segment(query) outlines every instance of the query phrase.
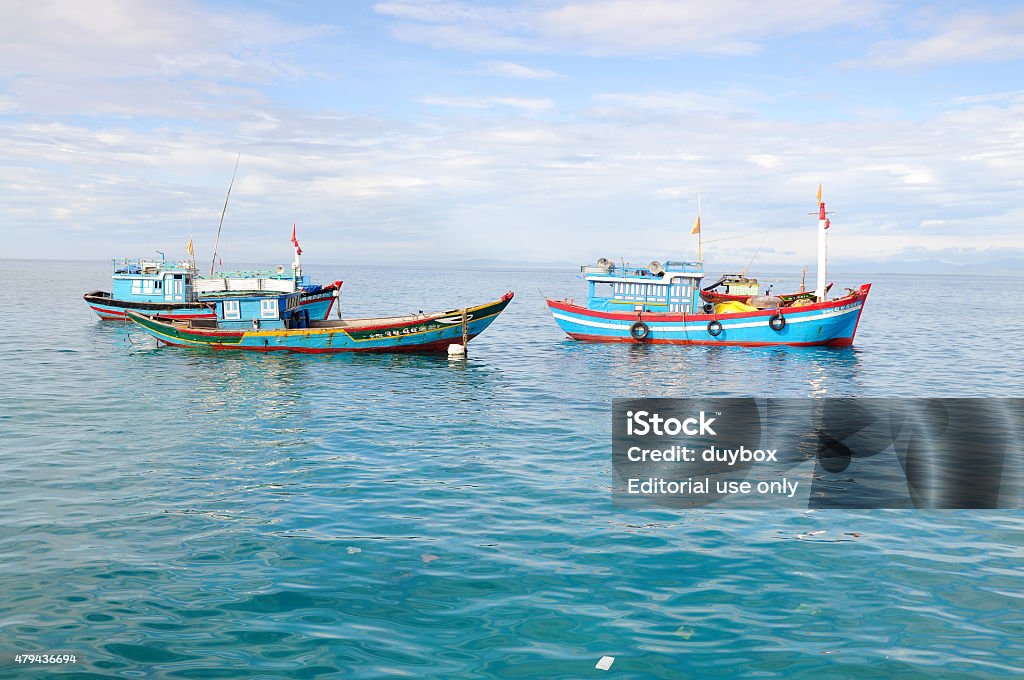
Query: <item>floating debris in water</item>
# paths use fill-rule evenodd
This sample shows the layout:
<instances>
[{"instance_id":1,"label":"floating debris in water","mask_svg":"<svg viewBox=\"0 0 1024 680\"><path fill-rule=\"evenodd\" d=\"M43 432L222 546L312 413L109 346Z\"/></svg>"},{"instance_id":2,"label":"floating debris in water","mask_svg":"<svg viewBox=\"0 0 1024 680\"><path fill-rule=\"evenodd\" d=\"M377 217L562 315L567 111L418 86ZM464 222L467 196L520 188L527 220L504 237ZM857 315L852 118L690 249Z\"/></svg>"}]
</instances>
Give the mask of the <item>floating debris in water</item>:
<instances>
[{"instance_id":1,"label":"floating debris in water","mask_svg":"<svg viewBox=\"0 0 1024 680\"><path fill-rule=\"evenodd\" d=\"M347 549L348 554L356 554L361 552L361 549L357 547L349 546Z\"/></svg>"},{"instance_id":2,"label":"floating debris in water","mask_svg":"<svg viewBox=\"0 0 1024 680\"><path fill-rule=\"evenodd\" d=\"M605 670L609 670L614 662L615 658L610 656L603 656L597 663L595 667L596 669Z\"/></svg>"},{"instance_id":3,"label":"floating debris in water","mask_svg":"<svg viewBox=\"0 0 1024 680\"><path fill-rule=\"evenodd\" d=\"M441 559L437 555L429 554L423 554L420 556L423 563L428 564L436 560Z\"/></svg>"},{"instance_id":4,"label":"floating debris in water","mask_svg":"<svg viewBox=\"0 0 1024 680\"><path fill-rule=\"evenodd\" d=\"M801 603L796 609L795 611L809 614L816 615L820 613L820 609L809 604Z\"/></svg>"},{"instance_id":5,"label":"floating debris in water","mask_svg":"<svg viewBox=\"0 0 1024 680\"><path fill-rule=\"evenodd\" d=\"M692 628L688 628L685 626L681 626L676 630L675 634L683 639L688 640L695 634L695 630Z\"/></svg>"},{"instance_id":6,"label":"floating debris in water","mask_svg":"<svg viewBox=\"0 0 1024 680\"><path fill-rule=\"evenodd\" d=\"M818 535L822 534L827 533L827 530L819 530L817 531L812 531L805 534L801 534L797 535L797 538L802 540Z\"/></svg>"}]
</instances>

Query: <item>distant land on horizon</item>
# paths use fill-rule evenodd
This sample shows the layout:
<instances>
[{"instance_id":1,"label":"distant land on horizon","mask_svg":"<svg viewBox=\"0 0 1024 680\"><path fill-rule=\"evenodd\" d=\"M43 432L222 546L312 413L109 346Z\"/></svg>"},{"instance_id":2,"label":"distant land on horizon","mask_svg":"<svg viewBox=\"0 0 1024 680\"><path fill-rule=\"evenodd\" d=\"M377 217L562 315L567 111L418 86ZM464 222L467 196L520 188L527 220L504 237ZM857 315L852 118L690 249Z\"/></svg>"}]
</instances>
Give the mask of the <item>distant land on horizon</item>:
<instances>
[{"instance_id":1,"label":"distant land on horizon","mask_svg":"<svg viewBox=\"0 0 1024 680\"><path fill-rule=\"evenodd\" d=\"M864 260L840 260L829 263L829 271L838 274L917 274L932 275L955 274L982 274L1016 276L1024 275L1024 258L1007 258L980 262L958 263L935 259L870 261ZM544 262L507 260L488 258L468 258L461 260L433 261L391 261L391 265L416 266L428 269L451 267L518 269L546 271L576 271L583 262L559 261ZM802 266L767 263L761 267L755 265L749 268L751 275L801 272ZM381 266L381 262L339 261L305 261L304 267L342 267L349 266L364 267ZM273 263L242 262L217 268L223 271L239 271L272 268L278 264L289 265L285 262ZM738 272L749 266L747 262L732 262L727 261L706 267L707 273ZM109 262L109 260L49 258L0 258L0 261L54 261ZM647 262L627 261L630 266L642 266ZM809 271L814 272L814 262L808 264Z\"/></svg>"}]
</instances>

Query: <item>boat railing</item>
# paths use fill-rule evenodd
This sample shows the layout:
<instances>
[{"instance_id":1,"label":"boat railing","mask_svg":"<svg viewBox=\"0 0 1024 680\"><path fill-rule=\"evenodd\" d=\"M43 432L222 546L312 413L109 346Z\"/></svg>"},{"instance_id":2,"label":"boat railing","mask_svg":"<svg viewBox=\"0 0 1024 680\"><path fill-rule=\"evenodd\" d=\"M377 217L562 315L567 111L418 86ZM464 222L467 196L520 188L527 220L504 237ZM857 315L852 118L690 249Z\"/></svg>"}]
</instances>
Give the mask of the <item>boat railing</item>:
<instances>
[{"instance_id":1,"label":"boat railing","mask_svg":"<svg viewBox=\"0 0 1024 680\"><path fill-rule=\"evenodd\" d=\"M250 279L267 279L292 280L296 278L292 270L279 267L278 269L270 270L242 270L227 272L215 272L211 278Z\"/></svg>"},{"instance_id":2,"label":"boat railing","mask_svg":"<svg viewBox=\"0 0 1024 680\"><path fill-rule=\"evenodd\" d=\"M115 274L155 274L168 271L177 271L195 274L195 268L190 261L178 261L150 260L139 258L113 258L112 262Z\"/></svg>"}]
</instances>

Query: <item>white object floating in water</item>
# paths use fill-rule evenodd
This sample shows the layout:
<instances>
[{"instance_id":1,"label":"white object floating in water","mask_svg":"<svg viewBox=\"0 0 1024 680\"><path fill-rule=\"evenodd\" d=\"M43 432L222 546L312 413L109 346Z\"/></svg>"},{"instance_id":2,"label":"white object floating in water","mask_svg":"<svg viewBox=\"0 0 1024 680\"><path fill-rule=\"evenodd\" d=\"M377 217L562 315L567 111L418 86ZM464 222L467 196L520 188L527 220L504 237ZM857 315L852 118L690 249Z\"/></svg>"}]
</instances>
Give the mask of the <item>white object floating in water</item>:
<instances>
[{"instance_id":1,"label":"white object floating in water","mask_svg":"<svg viewBox=\"0 0 1024 680\"><path fill-rule=\"evenodd\" d=\"M448 346L447 352L450 357L457 356L464 356L466 353L466 349L464 345L460 344L452 344Z\"/></svg>"},{"instance_id":2,"label":"white object floating in water","mask_svg":"<svg viewBox=\"0 0 1024 680\"><path fill-rule=\"evenodd\" d=\"M347 549L348 554L356 554L361 552L361 548L349 546Z\"/></svg>"},{"instance_id":3,"label":"white object floating in water","mask_svg":"<svg viewBox=\"0 0 1024 680\"><path fill-rule=\"evenodd\" d=\"M815 531L811 531L804 534L798 534L796 538L803 540L814 536L823 534L828 532L826 530L819 530Z\"/></svg>"},{"instance_id":4,"label":"white object floating in water","mask_svg":"<svg viewBox=\"0 0 1024 680\"><path fill-rule=\"evenodd\" d=\"M603 656L597 663L595 667L596 669L605 670L609 670L614 662L615 658L610 656Z\"/></svg>"}]
</instances>

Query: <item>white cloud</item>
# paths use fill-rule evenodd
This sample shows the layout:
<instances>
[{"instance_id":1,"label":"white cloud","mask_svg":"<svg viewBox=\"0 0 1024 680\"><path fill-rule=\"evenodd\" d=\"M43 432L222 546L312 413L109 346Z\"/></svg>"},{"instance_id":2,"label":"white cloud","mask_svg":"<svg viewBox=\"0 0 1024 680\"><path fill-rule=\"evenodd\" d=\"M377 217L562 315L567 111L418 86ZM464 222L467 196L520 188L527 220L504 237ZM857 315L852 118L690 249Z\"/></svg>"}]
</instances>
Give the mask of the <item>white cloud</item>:
<instances>
[{"instance_id":1,"label":"white cloud","mask_svg":"<svg viewBox=\"0 0 1024 680\"><path fill-rule=\"evenodd\" d=\"M653 54L706 53L745 55L759 52L759 42L767 38L791 35L862 20L871 15L875 8L873 3L842 0L825 0L811 3L788 0L767 3L756 0L721 0L709 3L679 2L675 0L599 0L595 2L573 2L543 13L539 21L540 33L553 42L575 45L585 52L597 54Z\"/></svg>"},{"instance_id":2,"label":"white cloud","mask_svg":"<svg viewBox=\"0 0 1024 680\"><path fill-rule=\"evenodd\" d=\"M37 0L6 10L0 28L0 70L7 75L5 99L25 111L98 115L120 115L211 116L209 103L232 89L245 101L257 99L249 84L281 77L293 77L302 70L273 53L276 48L330 32L323 26L294 26L257 12L215 13L189 2L165 3L148 0L112 0L96 3L50 0Z\"/></svg>"},{"instance_id":3,"label":"white cloud","mask_svg":"<svg viewBox=\"0 0 1024 680\"><path fill-rule=\"evenodd\" d=\"M888 68L917 68L951 63L1001 61L1024 58L1024 10L1001 15L965 14L950 19L943 30L927 38L916 40L900 40L886 41L874 46L864 59L851 63Z\"/></svg>"},{"instance_id":4,"label":"white cloud","mask_svg":"<svg viewBox=\"0 0 1024 680\"><path fill-rule=\"evenodd\" d=\"M779 166L783 160L779 156L768 154L754 154L747 157L747 160L751 163L761 168L768 169Z\"/></svg>"},{"instance_id":5,"label":"white cloud","mask_svg":"<svg viewBox=\"0 0 1024 680\"><path fill-rule=\"evenodd\" d=\"M450 107L476 109L490 109L498 107L505 107L533 112L549 111L555 108L555 103L549 99L537 98L498 96L478 97L452 97L432 96L420 98L420 102L433 106Z\"/></svg>"},{"instance_id":6,"label":"white cloud","mask_svg":"<svg viewBox=\"0 0 1024 680\"><path fill-rule=\"evenodd\" d=\"M489 75L513 78L536 80L563 78L564 76L556 72L549 70L532 68L518 63L505 61L492 61L482 64L482 72Z\"/></svg>"},{"instance_id":7,"label":"white cloud","mask_svg":"<svg viewBox=\"0 0 1024 680\"><path fill-rule=\"evenodd\" d=\"M601 107L598 111L605 115L614 115L623 111L634 110L647 114L676 114L690 112L707 112L715 114L735 113L742 110L753 101L762 101L766 99L761 95L747 91L732 90L717 94L708 94L691 91L680 92L672 91L601 93L594 95L594 100Z\"/></svg>"},{"instance_id":8,"label":"white cloud","mask_svg":"<svg viewBox=\"0 0 1024 680\"><path fill-rule=\"evenodd\" d=\"M435 46L476 51L560 51L599 55L670 55L690 53L745 55L757 53L763 40L860 22L877 14L880 6L873 1L827 0L811 3L789 0L766 3L755 0L725 0L702 4L663 0L595 0L591 2L528 3L511 9L447 0L408 0L376 4L375 10L398 20L393 33L401 39Z\"/></svg>"}]
</instances>

